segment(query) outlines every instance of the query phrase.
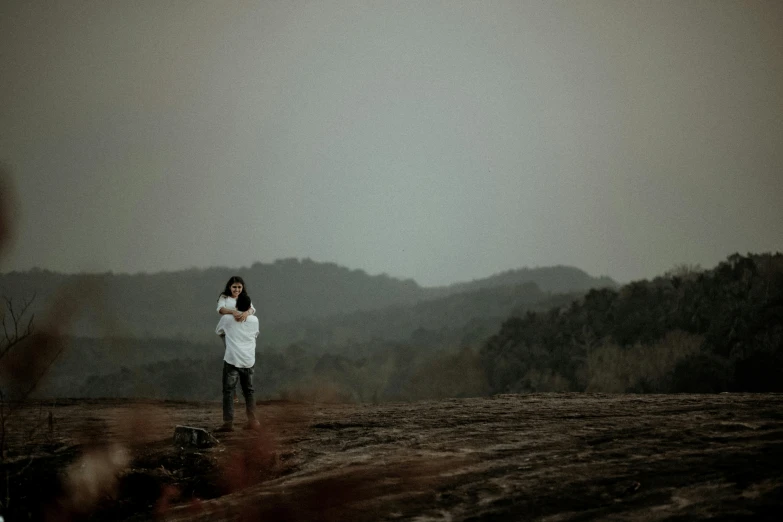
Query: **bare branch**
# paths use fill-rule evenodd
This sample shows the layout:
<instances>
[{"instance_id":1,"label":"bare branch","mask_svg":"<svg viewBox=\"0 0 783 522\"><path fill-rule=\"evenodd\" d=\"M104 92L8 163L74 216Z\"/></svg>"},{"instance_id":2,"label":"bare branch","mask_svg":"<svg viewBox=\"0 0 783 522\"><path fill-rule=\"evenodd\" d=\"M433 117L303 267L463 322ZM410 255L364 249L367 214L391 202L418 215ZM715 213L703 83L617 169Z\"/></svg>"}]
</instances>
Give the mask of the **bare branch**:
<instances>
[{"instance_id":1,"label":"bare branch","mask_svg":"<svg viewBox=\"0 0 783 522\"><path fill-rule=\"evenodd\" d=\"M22 300L21 303L21 309L17 311L12 298L5 296L3 299L5 303L0 322L3 330L3 336L0 340L0 360L17 344L33 334L34 330L33 326L34 318L34 314L31 314L25 325L23 321L35 298L35 293L31 298Z\"/></svg>"}]
</instances>

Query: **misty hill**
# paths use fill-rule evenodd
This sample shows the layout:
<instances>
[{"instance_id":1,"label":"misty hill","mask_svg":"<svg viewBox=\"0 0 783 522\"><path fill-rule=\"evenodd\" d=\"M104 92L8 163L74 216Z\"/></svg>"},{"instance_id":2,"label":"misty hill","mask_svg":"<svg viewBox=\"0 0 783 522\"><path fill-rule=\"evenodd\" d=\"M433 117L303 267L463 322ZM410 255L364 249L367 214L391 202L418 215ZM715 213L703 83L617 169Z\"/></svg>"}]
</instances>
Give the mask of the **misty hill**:
<instances>
[{"instance_id":1,"label":"misty hill","mask_svg":"<svg viewBox=\"0 0 783 522\"><path fill-rule=\"evenodd\" d=\"M81 391L89 377L96 378L113 374L124 375L132 368L136 368L153 363L171 362L189 359L207 359L221 361L223 354L223 346L217 338L214 343L199 344L177 339L94 338L78 337L63 339L63 350L49 369L39 388L39 392L42 396L57 397L72 397L82 395ZM109 377L110 382L116 387L118 379ZM137 395L144 395L144 388L137 388ZM219 364L213 365L219 369Z\"/></svg>"},{"instance_id":2,"label":"misty hill","mask_svg":"<svg viewBox=\"0 0 783 522\"><path fill-rule=\"evenodd\" d=\"M163 337L204 341L210 338L216 320L215 307L218 295L230 276L240 274L245 280L263 328L306 318L315 318L408 305L469 291L509 284L535 283L543 293L569 290L580 291L597 287L614 286L609 278L594 278L578 269L567 267L523 269L449 287L423 288L411 279L403 280L384 275L369 275L361 270L352 270L333 263L321 263L306 259L282 259L270 264L256 263L246 268L221 267L146 274L103 274L69 275L36 269L24 272L13 272L0 275L0 294L20 301L36 295L33 308L39 318L47 309L66 310L73 313L71 334L84 336Z\"/></svg>"},{"instance_id":3,"label":"misty hill","mask_svg":"<svg viewBox=\"0 0 783 522\"><path fill-rule=\"evenodd\" d=\"M564 306L582 294L550 294L542 292L533 282L522 285L484 289L416 303L323 318L307 319L271 326L263 331L257 346L259 367L264 383L259 389L272 397L294 381L317 377L324 365L341 367L335 377L333 368L327 373L341 381L356 380L350 369L361 359L369 359L395 369L401 375L390 385L378 386L380 397L390 388L389 393L395 393L411 376L411 371L423 360L439 351L453 353L461 347L471 346L477 349L495 332L509 315ZM41 389L44 396L146 396L154 390L157 397L200 399L212 398L215 389L209 375L219 369L224 347L213 334L207 342L199 343L176 339L98 338L80 337L66 339L66 348L52 367ZM344 396L354 398L374 392L359 388ZM177 392L175 383L190 383Z\"/></svg>"},{"instance_id":4,"label":"misty hill","mask_svg":"<svg viewBox=\"0 0 783 522\"><path fill-rule=\"evenodd\" d=\"M324 390L341 400L374 401L486 395L490 393L541 391L654 392L781 391L783 360L783 254L732 256L712 270L679 269L650 281L635 281L616 290L605 288L570 294L548 294L530 284L485 289L418 303L273 326L264 335L280 337L277 347L258 346L259 393L266 398L295 397L316 400ZM143 396L198 399L217 398L220 346L215 342L198 346L171 346L158 352L152 339L149 346L137 348L147 356L135 355L130 367L107 366L90 376L78 372L80 355L71 358L76 380L56 379L80 396Z\"/></svg>"},{"instance_id":5,"label":"misty hill","mask_svg":"<svg viewBox=\"0 0 783 522\"><path fill-rule=\"evenodd\" d=\"M551 267L525 268L506 271L486 278L464 283L456 283L444 288L447 293L453 293L468 292L488 288L521 284L531 282L535 283L540 289L546 292L557 293L582 292L595 288L615 288L619 285L608 276L594 277L577 268L559 265Z\"/></svg>"},{"instance_id":6,"label":"misty hill","mask_svg":"<svg viewBox=\"0 0 783 522\"><path fill-rule=\"evenodd\" d=\"M409 342L418 345L458 347L482 342L497 329L508 316L522 313L529 310L546 310L554 306L564 305L578 298L583 293L553 294L542 291L534 282L519 284L475 289L409 304L324 317L311 318L274 325L264 331L263 344L282 346L292 342L301 343L316 349L325 348L340 350L348 345L365 344L375 340Z\"/></svg>"}]
</instances>

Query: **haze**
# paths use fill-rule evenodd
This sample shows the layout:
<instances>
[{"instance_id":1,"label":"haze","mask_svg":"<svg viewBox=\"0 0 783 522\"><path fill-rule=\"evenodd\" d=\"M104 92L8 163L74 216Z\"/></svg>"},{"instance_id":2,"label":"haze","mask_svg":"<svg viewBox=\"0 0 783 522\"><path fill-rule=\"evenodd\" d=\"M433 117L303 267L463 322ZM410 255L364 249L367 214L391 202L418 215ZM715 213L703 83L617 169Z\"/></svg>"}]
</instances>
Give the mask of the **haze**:
<instances>
[{"instance_id":1,"label":"haze","mask_svg":"<svg viewBox=\"0 0 783 522\"><path fill-rule=\"evenodd\" d=\"M713 265L733 252L777 251L783 244L783 2L676 1L494 2L311 2L5 1L0 6L0 157L12 171L19 213L16 244L0 266L2 272L40 267L61 271L157 271L217 265L238 267L285 257L308 257L434 285L469 280L512 268L567 264L623 281L655 276L679 263Z\"/></svg>"}]
</instances>

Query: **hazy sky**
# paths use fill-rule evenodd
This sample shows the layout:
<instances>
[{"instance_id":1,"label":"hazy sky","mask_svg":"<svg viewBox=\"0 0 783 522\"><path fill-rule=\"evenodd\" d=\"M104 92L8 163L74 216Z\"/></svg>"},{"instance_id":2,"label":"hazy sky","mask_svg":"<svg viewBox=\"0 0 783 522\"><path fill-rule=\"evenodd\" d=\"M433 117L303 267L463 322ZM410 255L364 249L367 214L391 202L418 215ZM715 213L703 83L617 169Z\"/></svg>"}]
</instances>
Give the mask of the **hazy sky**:
<instances>
[{"instance_id":1,"label":"hazy sky","mask_svg":"<svg viewBox=\"0 0 783 522\"><path fill-rule=\"evenodd\" d=\"M215 265L240 267L284 257L308 257L434 285L477 278L511 268L567 264L623 281L655 276L678 263L699 263L709 268L733 252L783 251L783 2L677 1L310 1L221 2L217 1L0 1L0 158L13 172L20 214L16 245L0 265L2 271L36 266L63 271L155 271Z\"/></svg>"}]
</instances>

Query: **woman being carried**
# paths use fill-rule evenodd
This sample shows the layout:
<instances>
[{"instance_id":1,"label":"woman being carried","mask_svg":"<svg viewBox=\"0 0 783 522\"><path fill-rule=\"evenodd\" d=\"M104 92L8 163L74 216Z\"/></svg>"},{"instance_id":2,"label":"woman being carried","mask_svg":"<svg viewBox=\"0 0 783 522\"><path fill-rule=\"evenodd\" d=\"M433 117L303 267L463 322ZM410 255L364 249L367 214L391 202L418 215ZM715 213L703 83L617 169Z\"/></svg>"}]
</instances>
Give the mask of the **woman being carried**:
<instances>
[{"instance_id":1,"label":"woman being carried","mask_svg":"<svg viewBox=\"0 0 783 522\"><path fill-rule=\"evenodd\" d=\"M240 294L247 294L245 284L242 278L238 276L233 276L228 281L223 291L218 298L217 307L217 312L221 315L231 314L238 322L244 322L249 315L254 315L256 311L251 302L250 308L244 312L237 311L236 300Z\"/></svg>"}]
</instances>

